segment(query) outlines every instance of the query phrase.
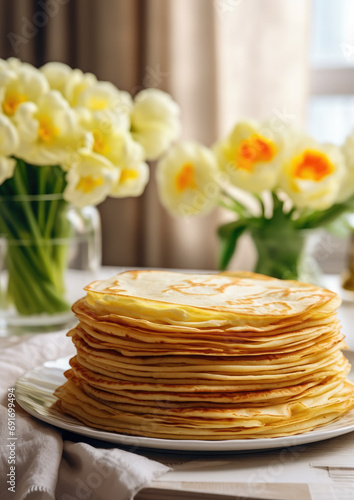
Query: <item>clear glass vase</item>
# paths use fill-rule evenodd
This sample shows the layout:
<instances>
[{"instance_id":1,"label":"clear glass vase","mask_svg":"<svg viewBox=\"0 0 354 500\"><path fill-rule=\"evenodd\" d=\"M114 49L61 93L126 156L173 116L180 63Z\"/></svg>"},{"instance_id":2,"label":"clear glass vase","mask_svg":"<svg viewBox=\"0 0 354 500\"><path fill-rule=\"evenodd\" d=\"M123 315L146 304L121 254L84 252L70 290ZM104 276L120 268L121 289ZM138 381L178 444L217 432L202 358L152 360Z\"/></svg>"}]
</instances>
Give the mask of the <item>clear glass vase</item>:
<instances>
[{"instance_id":1,"label":"clear glass vase","mask_svg":"<svg viewBox=\"0 0 354 500\"><path fill-rule=\"evenodd\" d=\"M319 285L321 281L321 270L314 256L315 248L319 238L319 232L311 230L278 231L273 228L270 230L263 229L252 229L251 235L257 251L257 260L254 272L281 279L296 280Z\"/></svg>"},{"instance_id":2,"label":"clear glass vase","mask_svg":"<svg viewBox=\"0 0 354 500\"><path fill-rule=\"evenodd\" d=\"M80 209L69 205L60 194L45 195L0 196L0 336L23 333L52 331L69 326L75 320L70 307L83 294L82 288L95 278L101 262L101 233L99 211L94 207L88 206Z\"/></svg>"},{"instance_id":3,"label":"clear glass vase","mask_svg":"<svg viewBox=\"0 0 354 500\"><path fill-rule=\"evenodd\" d=\"M343 272L342 281L342 285L344 293L344 296L346 300L354 301L354 229L350 236L350 241L348 255L347 265L347 269ZM352 218L354 224L354 215Z\"/></svg>"}]
</instances>

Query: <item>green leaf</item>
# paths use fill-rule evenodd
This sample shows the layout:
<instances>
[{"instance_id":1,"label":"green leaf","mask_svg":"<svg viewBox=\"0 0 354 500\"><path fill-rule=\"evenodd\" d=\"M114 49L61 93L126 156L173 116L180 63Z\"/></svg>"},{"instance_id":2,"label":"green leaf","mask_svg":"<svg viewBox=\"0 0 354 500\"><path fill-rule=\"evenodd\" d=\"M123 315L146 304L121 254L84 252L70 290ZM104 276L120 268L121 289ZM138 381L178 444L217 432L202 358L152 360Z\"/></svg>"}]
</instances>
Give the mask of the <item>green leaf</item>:
<instances>
[{"instance_id":1,"label":"green leaf","mask_svg":"<svg viewBox=\"0 0 354 500\"><path fill-rule=\"evenodd\" d=\"M236 247L239 238L248 227L249 227L250 219L240 219L240 220L229 223L219 227L218 231L218 235L220 239L221 243L221 249L220 253L218 266L220 270L225 270L227 267L232 257Z\"/></svg>"},{"instance_id":2,"label":"green leaf","mask_svg":"<svg viewBox=\"0 0 354 500\"><path fill-rule=\"evenodd\" d=\"M335 204L327 209L322 211L318 210L310 212L307 211L296 220L295 223L296 227L300 229L306 229L311 228L324 227L334 222L345 213L350 213L354 211L354 195L350 198L342 203Z\"/></svg>"},{"instance_id":3,"label":"green leaf","mask_svg":"<svg viewBox=\"0 0 354 500\"><path fill-rule=\"evenodd\" d=\"M245 230L246 226L238 228L230 234L228 238L223 238L221 241L221 250L218 268L221 270L226 270L232 257L236 247L237 242L239 238Z\"/></svg>"}]
</instances>

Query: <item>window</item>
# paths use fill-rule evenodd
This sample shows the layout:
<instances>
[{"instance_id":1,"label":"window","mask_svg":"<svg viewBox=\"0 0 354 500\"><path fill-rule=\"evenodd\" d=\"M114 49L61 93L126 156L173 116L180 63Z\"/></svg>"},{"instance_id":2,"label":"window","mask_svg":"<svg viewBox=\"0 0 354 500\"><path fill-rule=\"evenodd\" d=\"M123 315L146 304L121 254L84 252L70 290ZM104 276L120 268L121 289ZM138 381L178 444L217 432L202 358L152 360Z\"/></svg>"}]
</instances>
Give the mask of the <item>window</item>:
<instances>
[{"instance_id":1,"label":"window","mask_svg":"<svg viewBox=\"0 0 354 500\"><path fill-rule=\"evenodd\" d=\"M310 93L307 128L308 132L320 142L330 142L341 145L354 126L354 0L313 0L312 5L310 37ZM330 273L340 273L344 267L348 249L343 239L332 237L328 241L328 236L326 245L332 248L328 258L319 262L324 271ZM324 246L323 240L320 245Z\"/></svg>"},{"instance_id":2,"label":"window","mask_svg":"<svg viewBox=\"0 0 354 500\"><path fill-rule=\"evenodd\" d=\"M354 0L313 0L311 21L310 58L311 78L310 97L308 113L308 131L319 141L329 141L340 145L354 126Z\"/></svg>"}]
</instances>

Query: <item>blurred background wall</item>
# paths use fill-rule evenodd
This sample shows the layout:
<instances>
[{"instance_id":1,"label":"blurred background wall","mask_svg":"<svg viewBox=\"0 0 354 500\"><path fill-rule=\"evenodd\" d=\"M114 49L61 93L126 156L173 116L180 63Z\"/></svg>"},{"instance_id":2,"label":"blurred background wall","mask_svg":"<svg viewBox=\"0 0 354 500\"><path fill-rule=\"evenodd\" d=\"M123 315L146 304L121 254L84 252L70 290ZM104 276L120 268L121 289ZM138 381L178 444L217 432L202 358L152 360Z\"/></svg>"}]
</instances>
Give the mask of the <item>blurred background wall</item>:
<instances>
[{"instance_id":1,"label":"blurred background wall","mask_svg":"<svg viewBox=\"0 0 354 500\"><path fill-rule=\"evenodd\" d=\"M0 0L0 58L14 56L39 66L49 61L61 61L83 70L95 73L100 80L108 80L133 94L146 87L156 87L170 92L181 107L183 136L211 145L220 134L225 134L236 120L246 117L261 118L273 117L281 123L304 126L320 140L334 139L340 142L354 120L352 91L354 48L351 44L354 33L354 17L347 16L354 6L350 0L58 0ZM221 212L202 218L184 220L171 218L158 203L152 166L152 177L144 195L137 199L109 199L100 206L103 228L103 262L112 265L199 268L215 269L217 250L215 228L226 216ZM234 261L233 267L251 268L252 248L245 237ZM323 118L324 114L332 121L330 129Z\"/></svg>"}]
</instances>

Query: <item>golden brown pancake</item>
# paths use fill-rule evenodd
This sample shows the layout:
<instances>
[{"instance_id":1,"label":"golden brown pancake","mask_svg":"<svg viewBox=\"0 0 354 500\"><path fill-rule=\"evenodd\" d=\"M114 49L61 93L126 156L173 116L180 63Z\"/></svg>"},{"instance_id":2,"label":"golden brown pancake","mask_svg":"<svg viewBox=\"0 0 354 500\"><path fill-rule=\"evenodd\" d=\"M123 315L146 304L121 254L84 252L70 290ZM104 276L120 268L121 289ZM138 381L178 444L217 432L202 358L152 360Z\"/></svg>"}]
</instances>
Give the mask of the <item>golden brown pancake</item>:
<instances>
[{"instance_id":1,"label":"golden brown pancake","mask_svg":"<svg viewBox=\"0 0 354 500\"><path fill-rule=\"evenodd\" d=\"M133 435L173 439L204 439L208 440L270 438L306 432L339 418L354 407L354 385L345 379L351 367L341 351L345 346L336 312L341 300L333 293L321 288L293 281L282 281L251 273L224 273L216 275L177 273L158 271L130 271L115 276L109 280L92 283L86 287L87 295L72 307L80 323L68 333L76 347L77 354L70 362L71 368L65 374L67 382L56 390L57 406L63 411L96 428Z\"/></svg>"}]
</instances>

